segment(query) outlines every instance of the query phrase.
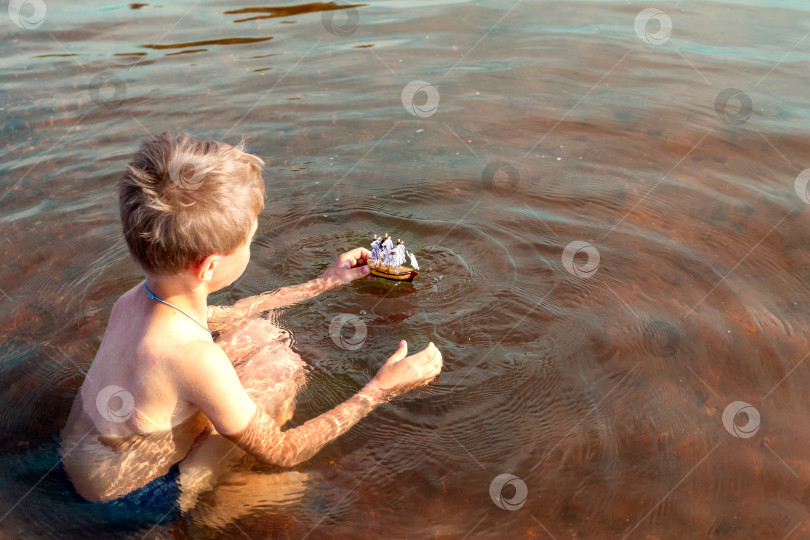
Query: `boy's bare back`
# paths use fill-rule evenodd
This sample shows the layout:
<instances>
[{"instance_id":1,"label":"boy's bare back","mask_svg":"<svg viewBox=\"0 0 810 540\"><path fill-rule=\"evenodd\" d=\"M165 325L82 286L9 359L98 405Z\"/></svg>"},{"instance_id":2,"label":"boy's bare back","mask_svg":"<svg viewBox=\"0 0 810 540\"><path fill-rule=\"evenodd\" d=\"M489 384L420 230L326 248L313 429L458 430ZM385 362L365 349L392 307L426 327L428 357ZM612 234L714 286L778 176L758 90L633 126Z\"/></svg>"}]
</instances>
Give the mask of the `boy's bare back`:
<instances>
[{"instance_id":1,"label":"boy's bare back","mask_svg":"<svg viewBox=\"0 0 810 540\"><path fill-rule=\"evenodd\" d=\"M199 436L210 429L210 423L197 407L183 400L176 390L183 384L183 374L194 368L192 360L210 352L211 337L190 321L143 299L141 284L121 296L113 308L103 341L72 408L70 419L63 433L63 449L72 449L63 460L74 481L77 492L89 500L110 500L124 495L158 477L165 475L173 463L186 456ZM229 354L249 396L272 414L280 426L291 417L294 395L304 382L304 364L290 346L290 340L280 329L264 318L256 317L248 320L228 319L218 321L221 332L216 344Z\"/></svg>"}]
</instances>

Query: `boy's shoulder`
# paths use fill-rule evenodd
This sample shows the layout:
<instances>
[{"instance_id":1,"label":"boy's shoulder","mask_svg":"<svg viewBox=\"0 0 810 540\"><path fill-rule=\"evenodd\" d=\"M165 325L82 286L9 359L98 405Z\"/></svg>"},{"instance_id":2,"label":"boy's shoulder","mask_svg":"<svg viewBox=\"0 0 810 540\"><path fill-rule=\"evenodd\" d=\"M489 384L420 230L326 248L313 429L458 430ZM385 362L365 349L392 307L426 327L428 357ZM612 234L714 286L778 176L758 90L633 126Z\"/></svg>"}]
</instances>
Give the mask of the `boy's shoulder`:
<instances>
[{"instance_id":1,"label":"boy's shoulder","mask_svg":"<svg viewBox=\"0 0 810 540\"><path fill-rule=\"evenodd\" d=\"M134 303L135 293L141 284L134 286L120 296L118 298L113 305L111 313L111 318L116 315L123 314L128 308L131 309Z\"/></svg>"},{"instance_id":2,"label":"boy's shoulder","mask_svg":"<svg viewBox=\"0 0 810 540\"><path fill-rule=\"evenodd\" d=\"M125 345L130 349L148 352L147 356L159 356L165 360L175 360L182 364L203 359L219 360L224 353L221 348L212 341L200 338L196 333L188 332L189 328L193 329L184 318L166 317L156 322L139 296L142 291L142 284L138 284L121 295L112 307L107 328L108 334L112 330L113 345Z\"/></svg>"}]
</instances>

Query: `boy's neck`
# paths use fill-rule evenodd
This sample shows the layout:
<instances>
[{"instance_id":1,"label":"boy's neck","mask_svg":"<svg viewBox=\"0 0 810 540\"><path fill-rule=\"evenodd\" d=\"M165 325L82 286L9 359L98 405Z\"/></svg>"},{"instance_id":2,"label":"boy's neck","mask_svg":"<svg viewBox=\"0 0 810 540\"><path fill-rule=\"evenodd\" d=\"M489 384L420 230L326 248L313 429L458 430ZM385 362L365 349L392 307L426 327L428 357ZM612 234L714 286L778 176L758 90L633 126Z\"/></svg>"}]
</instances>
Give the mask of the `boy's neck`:
<instances>
[{"instance_id":1,"label":"boy's neck","mask_svg":"<svg viewBox=\"0 0 810 540\"><path fill-rule=\"evenodd\" d=\"M207 317L207 297L209 293L206 281L193 280L184 275L166 277L162 276L158 277L147 275L145 283L149 291L157 297L185 311L201 323L205 324Z\"/></svg>"}]
</instances>

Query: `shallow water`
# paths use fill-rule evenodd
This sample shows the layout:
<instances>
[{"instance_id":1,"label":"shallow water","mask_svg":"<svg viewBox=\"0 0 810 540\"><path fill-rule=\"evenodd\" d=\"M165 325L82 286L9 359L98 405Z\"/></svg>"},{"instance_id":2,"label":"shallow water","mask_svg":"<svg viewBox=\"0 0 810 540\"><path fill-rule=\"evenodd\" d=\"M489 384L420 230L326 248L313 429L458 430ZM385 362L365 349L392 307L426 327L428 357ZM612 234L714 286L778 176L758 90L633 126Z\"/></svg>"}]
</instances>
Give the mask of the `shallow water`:
<instances>
[{"instance_id":1,"label":"shallow water","mask_svg":"<svg viewBox=\"0 0 810 540\"><path fill-rule=\"evenodd\" d=\"M810 20L803 2L662 2L657 20L633 26L646 2L372 2L349 4L240 5L207 1L193 3L48 5L43 22L32 3L22 7L28 30L2 18L3 152L0 183L0 430L0 530L5 536L131 538L179 535L351 537L800 537L810 532L810 430L807 426L810 247L805 169L810 99L806 91ZM247 484L223 482L196 511L174 518L124 516L72 501L57 477L56 438L101 339L113 300L142 279L122 241L113 185L142 138L166 130L238 142L266 159L267 202L245 276L210 301L221 303L313 278L344 249L366 244L374 231L405 239L423 268L413 284L363 281L276 314L313 370L293 421L301 422L338 404L368 380L403 337L415 349L434 341L444 354L445 371L431 387L382 407L292 474L259 468ZM361 350L344 350L329 337L330 321L343 312L360 318L368 331ZM525 504L512 512L498 507L489 494L492 482L503 472L518 477L501 491L511 501L526 487ZM426 92L401 96L410 81L426 81L440 100L435 110ZM752 406L734 417L734 401Z\"/></svg>"}]
</instances>

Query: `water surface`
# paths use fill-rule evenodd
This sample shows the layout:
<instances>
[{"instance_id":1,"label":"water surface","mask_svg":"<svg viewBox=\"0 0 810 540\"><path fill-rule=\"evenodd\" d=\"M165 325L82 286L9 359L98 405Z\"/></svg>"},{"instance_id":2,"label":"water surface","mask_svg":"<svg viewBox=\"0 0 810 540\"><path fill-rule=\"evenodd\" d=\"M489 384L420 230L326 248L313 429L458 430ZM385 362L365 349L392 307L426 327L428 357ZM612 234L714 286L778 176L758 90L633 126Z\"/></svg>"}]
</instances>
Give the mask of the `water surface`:
<instances>
[{"instance_id":1,"label":"water surface","mask_svg":"<svg viewBox=\"0 0 810 540\"><path fill-rule=\"evenodd\" d=\"M241 537L715 537L797 538L810 532L810 429L807 425L810 249L806 184L808 121L808 11L802 2L579 2L513 1L238 4L205 0L200 2L48 4L44 22L27 29L1 21L3 154L0 160L0 408L1 530L9 536L131 538L179 535ZM421 260L422 274L411 284L365 281L275 314L312 370L293 421L300 423L350 397L378 369L402 337L418 349L433 340L444 353L445 370L432 386L380 408L309 462L286 474L261 466L249 484L221 483L197 510L175 519L120 516L73 502L55 477L57 436L100 341L113 301L143 278L123 244L113 187L125 164L144 136L186 130L200 138L240 141L269 162L265 175L268 197L246 274L210 301L223 303L315 277L345 249L368 243L372 232L404 239ZM329 338L329 323L342 312L358 316L369 330L362 350L347 352ZM499 508L490 496L490 483L504 472L526 485L525 505L513 512ZM723 414L734 401L748 403L761 419L741 413L724 425ZM412 80L430 84L411 101L401 95ZM648 25L634 25L643 8L660 9Z\"/></svg>"}]
</instances>

